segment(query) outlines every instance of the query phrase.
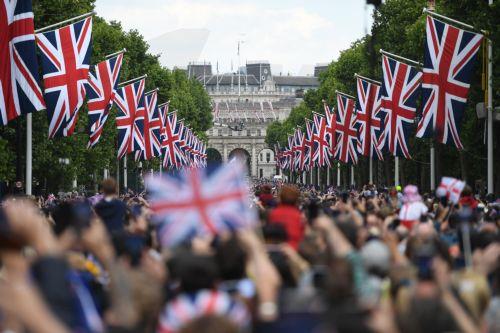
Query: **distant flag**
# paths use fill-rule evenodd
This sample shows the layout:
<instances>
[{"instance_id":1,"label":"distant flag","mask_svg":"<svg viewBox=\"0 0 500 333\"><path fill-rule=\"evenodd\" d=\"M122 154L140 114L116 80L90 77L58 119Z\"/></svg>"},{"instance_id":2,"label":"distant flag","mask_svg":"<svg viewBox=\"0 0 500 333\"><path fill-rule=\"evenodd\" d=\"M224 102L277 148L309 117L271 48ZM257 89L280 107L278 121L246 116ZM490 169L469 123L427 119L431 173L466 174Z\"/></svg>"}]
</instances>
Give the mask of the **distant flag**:
<instances>
[{"instance_id":1,"label":"distant flag","mask_svg":"<svg viewBox=\"0 0 500 333\"><path fill-rule=\"evenodd\" d=\"M305 144L306 148L305 155L305 166L306 170L311 170L314 165L314 161L313 159L315 146L314 141L314 122L308 119L306 119L306 123Z\"/></svg>"},{"instance_id":2,"label":"distant flag","mask_svg":"<svg viewBox=\"0 0 500 333\"><path fill-rule=\"evenodd\" d=\"M326 133L327 139L329 146L330 154L332 157L335 153L336 139L336 116L334 112L330 108L326 102L325 100L324 103L324 108L326 124Z\"/></svg>"},{"instance_id":3,"label":"distant flag","mask_svg":"<svg viewBox=\"0 0 500 333\"><path fill-rule=\"evenodd\" d=\"M166 120L164 133L164 137L162 142L163 152L163 166L170 169L174 168L177 169L186 163L185 156L181 142L182 129L181 124L177 120L177 112L172 112L167 115Z\"/></svg>"},{"instance_id":4,"label":"distant flag","mask_svg":"<svg viewBox=\"0 0 500 333\"><path fill-rule=\"evenodd\" d=\"M411 156L408 147L408 138L415 118L417 98L420 90L420 85L422 73L412 66L398 61L383 54L382 59L382 70L383 74L381 106L385 118L384 125L384 130L385 146L392 155L406 157L408 160Z\"/></svg>"},{"instance_id":5,"label":"distant flag","mask_svg":"<svg viewBox=\"0 0 500 333\"><path fill-rule=\"evenodd\" d=\"M146 185L150 198L151 208L153 212L153 218L157 225L158 238L162 247L172 247L190 240L196 236L212 236L224 232L230 232L242 228L253 227L257 221L255 213L250 207L248 188L245 178L244 166L240 163L232 162L221 166L213 170L209 168L201 168L185 169L177 174L168 174L163 177L148 178Z\"/></svg>"},{"instance_id":6,"label":"distant flag","mask_svg":"<svg viewBox=\"0 0 500 333\"><path fill-rule=\"evenodd\" d=\"M459 149L463 148L459 135L471 80L472 71L474 67L476 55L482 43L483 35L460 29L452 25L445 23L427 15L425 54L422 82L423 106L423 114L419 122L417 130L417 137L428 137L435 136L437 141L444 144L452 144Z\"/></svg>"},{"instance_id":7,"label":"distant flag","mask_svg":"<svg viewBox=\"0 0 500 333\"><path fill-rule=\"evenodd\" d=\"M36 34L37 44L42 54L42 68L49 123L49 137L72 136L77 120L78 112L83 104L86 94L85 86L88 82L91 51L91 40L92 18L88 17L82 20L55 30L40 33Z\"/></svg>"},{"instance_id":8,"label":"distant flag","mask_svg":"<svg viewBox=\"0 0 500 333\"><path fill-rule=\"evenodd\" d=\"M313 130L313 139L315 146L314 154L313 159L319 167L326 166L331 167L331 157L330 144L328 140L326 119L322 116L313 112L313 119L314 123Z\"/></svg>"},{"instance_id":9,"label":"distant flag","mask_svg":"<svg viewBox=\"0 0 500 333\"><path fill-rule=\"evenodd\" d=\"M165 128L167 119L167 115L169 112L169 102L168 102L158 105L158 108L159 116L161 124L160 132L162 141L163 141L166 135L165 132Z\"/></svg>"},{"instance_id":10,"label":"distant flag","mask_svg":"<svg viewBox=\"0 0 500 333\"><path fill-rule=\"evenodd\" d=\"M6 124L20 115L44 109L45 103L39 83L39 73L35 47L34 23L31 0L3 0L0 4L0 57L2 65L0 69L0 123Z\"/></svg>"},{"instance_id":11,"label":"distant flag","mask_svg":"<svg viewBox=\"0 0 500 333\"><path fill-rule=\"evenodd\" d=\"M150 160L150 159L161 155L161 137L160 133L161 127L161 122L157 105L157 100L158 96L157 89L144 94L143 132L144 144L144 150L140 150L136 151L136 160Z\"/></svg>"},{"instance_id":12,"label":"distant flag","mask_svg":"<svg viewBox=\"0 0 500 333\"><path fill-rule=\"evenodd\" d=\"M337 139L335 157L338 160L344 163L357 164L358 158L356 149L357 143L357 133L355 125L355 100L343 94L337 92L337 96L338 114L336 127L337 135Z\"/></svg>"},{"instance_id":13,"label":"distant flag","mask_svg":"<svg viewBox=\"0 0 500 333\"><path fill-rule=\"evenodd\" d=\"M382 119L380 85L361 77L357 77L357 91L358 99L356 115L356 124L358 133L357 150L359 154L369 157L373 159L384 160L380 146L379 138L383 136L382 132Z\"/></svg>"},{"instance_id":14,"label":"distant flag","mask_svg":"<svg viewBox=\"0 0 500 333\"><path fill-rule=\"evenodd\" d=\"M143 128L142 123L144 116L144 95L145 79L143 78L135 82L127 85L118 89L115 98L115 103L118 109L116 120L116 124L118 131L118 157L119 159L126 155L138 150L144 150Z\"/></svg>"},{"instance_id":15,"label":"distant flag","mask_svg":"<svg viewBox=\"0 0 500 333\"><path fill-rule=\"evenodd\" d=\"M89 79L86 87L89 122L89 140L88 147L94 147L98 142L102 133L111 108L113 104L116 88L119 80L119 76L123 58L123 52L117 55L101 62L95 66L95 74L89 71Z\"/></svg>"}]
</instances>

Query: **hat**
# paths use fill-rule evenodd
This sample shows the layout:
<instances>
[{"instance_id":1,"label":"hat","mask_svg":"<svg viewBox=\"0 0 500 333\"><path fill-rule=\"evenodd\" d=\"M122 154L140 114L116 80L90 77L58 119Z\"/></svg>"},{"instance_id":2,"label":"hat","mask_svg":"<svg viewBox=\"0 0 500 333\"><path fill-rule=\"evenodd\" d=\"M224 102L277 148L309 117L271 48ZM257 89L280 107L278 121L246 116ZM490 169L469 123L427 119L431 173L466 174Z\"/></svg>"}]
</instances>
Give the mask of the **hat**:
<instances>
[{"instance_id":1,"label":"hat","mask_svg":"<svg viewBox=\"0 0 500 333\"><path fill-rule=\"evenodd\" d=\"M400 189L402 189L400 185L398 185L397 184L396 189L398 192L402 190Z\"/></svg>"},{"instance_id":2,"label":"hat","mask_svg":"<svg viewBox=\"0 0 500 333\"><path fill-rule=\"evenodd\" d=\"M412 202L421 201L421 196L420 196L418 191L418 187L414 185L408 185L404 188L403 195L403 201L406 203Z\"/></svg>"}]
</instances>

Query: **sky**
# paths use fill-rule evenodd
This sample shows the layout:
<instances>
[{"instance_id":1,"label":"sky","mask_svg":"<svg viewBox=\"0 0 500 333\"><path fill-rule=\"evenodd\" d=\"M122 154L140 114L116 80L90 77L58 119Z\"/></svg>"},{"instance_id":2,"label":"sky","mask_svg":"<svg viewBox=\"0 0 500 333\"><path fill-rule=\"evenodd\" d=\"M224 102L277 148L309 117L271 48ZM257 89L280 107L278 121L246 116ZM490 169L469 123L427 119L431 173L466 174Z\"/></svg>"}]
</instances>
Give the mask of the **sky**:
<instances>
[{"instance_id":1,"label":"sky","mask_svg":"<svg viewBox=\"0 0 500 333\"><path fill-rule=\"evenodd\" d=\"M96 0L96 13L108 20L120 21L125 29L137 29L150 44L152 53L161 54L160 62L170 68L175 66L185 68L190 61L211 62L214 72L218 66L220 73L236 69L239 61L242 66L246 61L267 60L272 64L273 75L281 74L304 75L311 74L315 64L330 62L338 57L341 50L348 48L352 42L363 36L369 31L372 21L371 15L372 7L365 5L366 0L122 0ZM237 54L238 40L242 41L240 49L240 58Z\"/></svg>"}]
</instances>

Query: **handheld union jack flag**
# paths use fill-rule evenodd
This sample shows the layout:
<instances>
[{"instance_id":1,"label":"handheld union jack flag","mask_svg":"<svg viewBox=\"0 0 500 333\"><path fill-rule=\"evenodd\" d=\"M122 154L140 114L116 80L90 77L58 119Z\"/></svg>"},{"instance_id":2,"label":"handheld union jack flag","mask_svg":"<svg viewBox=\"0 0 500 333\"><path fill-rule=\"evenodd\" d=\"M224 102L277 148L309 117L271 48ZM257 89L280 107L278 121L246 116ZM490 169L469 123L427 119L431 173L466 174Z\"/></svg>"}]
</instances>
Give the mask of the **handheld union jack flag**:
<instances>
[{"instance_id":1,"label":"handheld union jack flag","mask_svg":"<svg viewBox=\"0 0 500 333\"><path fill-rule=\"evenodd\" d=\"M91 51L91 41L92 17L88 18L64 27L51 31L40 33L36 35L38 46L42 54L42 67L49 122L49 137L64 136L72 136L78 117L78 112L83 104L86 94L85 86L88 82Z\"/></svg>"},{"instance_id":2,"label":"handheld union jack flag","mask_svg":"<svg viewBox=\"0 0 500 333\"><path fill-rule=\"evenodd\" d=\"M336 127L337 135L337 140L335 154L336 159L344 163L357 164L358 157L356 149L357 143L357 133L355 125L355 103L354 99L349 97L344 94L337 92L338 115Z\"/></svg>"},{"instance_id":3,"label":"handheld union jack flag","mask_svg":"<svg viewBox=\"0 0 500 333\"><path fill-rule=\"evenodd\" d=\"M161 136L160 138L161 122L157 105L157 96L158 98L157 89L144 94L144 102L143 127L144 150L136 151L136 160L148 160L154 157L161 155Z\"/></svg>"},{"instance_id":4,"label":"handheld union jack flag","mask_svg":"<svg viewBox=\"0 0 500 333\"><path fill-rule=\"evenodd\" d=\"M430 137L435 135L438 142L445 144L453 144L459 149L463 148L459 135L461 123L470 85L472 71L474 67L476 55L483 39L482 35L460 29L429 16L427 18L426 31L427 39L425 47L425 56L422 81L423 107L423 114L417 129L417 137Z\"/></svg>"},{"instance_id":5,"label":"handheld union jack flag","mask_svg":"<svg viewBox=\"0 0 500 333\"><path fill-rule=\"evenodd\" d=\"M196 236L208 236L253 226L256 222L255 211L251 209L248 193L248 185L245 180L245 167L240 163L236 161L215 169L203 168L184 169L176 174L168 174L164 177L147 179L146 186L150 196L151 208L154 214L154 220L157 224L158 236L161 244L166 247L171 247L190 240Z\"/></svg>"},{"instance_id":6,"label":"handheld union jack flag","mask_svg":"<svg viewBox=\"0 0 500 333\"><path fill-rule=\"evenodd\" d=\"M119 80L119 76L123 58L123 53L120 54L101 62L95 66L95 74L90 71L88 83L86 89L88 99L87 103L89 120L89 139L88 148L94 147L98 143L112 106L117 85Z\"/></svg>"},{"instance_id":7,"label":"handheld union jack flag","mask_svg":"<svg viewBox=\"0 0 500 333\"><path fill-rule=\"evenodd\" d=\"M381 141L381 145L385 146L392 155L404 157L408 159L411 158L408 147L408 138L411 128L411 124L414 122L416 110L416 103L419 91L422 74L412 66L393 59L383 54L382 59L382 67L383 75L381 107L385 117L384 128L385 143Z\"/></svg>"},{"instance_id":8,"label":"handheld union jack flag","mask_svg":"<svg viewBox=\"0 0 500 333\"><path fill-rule=\"evenodd\" d=\"M327 129L326 119L322 116L318 114L314 113L313 116L314 125L313 130L313 140L316 147L314 152L313 159L319 167L326 166L331 167L331 143L330 145Z\"/></svg>"},{"instance_id":9,"label":"handheld union jack flag","mask_svg":"<svg viewBox=\"0 0 500 333\"><path fill-rule=\"evenodd\" d=\"M144 118L144 95L145 79L141 79L118 89L114 100L118 109L116 120L116 123L118 131L118 157L119 159L126 155L138 150L144 150L143 125L142 123Z\"/></svg>"},{"instance_id":10,"label":"handheld union jack flag","mask_svg":"<svg viewBox=\"0 0 500 333\"><path fill-rule=\"evenodd\" d=\"M330 156L334 156L335 152L336 138L336 117L335 113L331 110L325 100L324 102L324 107L326 123L326 133L328 144L329 144Z\"/></svg>"},{"instance_id":11,"label":"handheld union jack flag","mask_svg":"<svg viewBox=\"0 0 500 333\"><path fill-rule=\"evenodd\" d=\"M360 77L357 77L357 91L358 99L356 117L356 123L358 131L357 151L361 155L380 160L383 160L382 152L380 148L380 144L383 140L381 103L380 85Z\"/></svg>"},{"instance_id":12,"label":"handheld union jack flag","mask_svg":"<svg viewBox=\"0 0 500 333\"><path fill-rule=\"evenodd\" d=\"M39 84L38 64L36 59L34 26L31 0L2 0L0 4L0 57L2 64L0 68L0 123L6 124L20 115L44 109L45 103Z\"/></svg>"}]
</instances>

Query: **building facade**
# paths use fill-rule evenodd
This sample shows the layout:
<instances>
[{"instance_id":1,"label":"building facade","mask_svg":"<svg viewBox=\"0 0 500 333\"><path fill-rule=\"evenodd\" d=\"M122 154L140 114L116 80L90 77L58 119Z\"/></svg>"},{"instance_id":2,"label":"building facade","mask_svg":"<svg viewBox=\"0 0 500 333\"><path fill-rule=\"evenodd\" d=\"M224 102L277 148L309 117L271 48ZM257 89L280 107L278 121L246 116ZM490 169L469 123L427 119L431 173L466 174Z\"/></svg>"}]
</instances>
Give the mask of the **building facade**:
<instances>
[{"instance_id":1,"label":"building facade","mask_svg":"<svg viewBox=\"0 0 500 333\"><path fill-rule=\"evenodd\" d=\"M265 142L267 128L272 122L285 120L293 108L301 102L304 92L310 89L316 89L319 83L316 77L308 76L273 76L268 62L264 61L247 63L245 70L238 73L220 74L213 74L210 65L205 63L202 69L198 64L188 65L187 73L196 73L195 77L203 83L212 100L214 112L214 123L212 128L207 131L208 141L207 152L209 159L227 161L234 157L244 161L248 164L249 176L260 178L272 178L276 173L274 152Z\"/></svg>"}]
</instances>

